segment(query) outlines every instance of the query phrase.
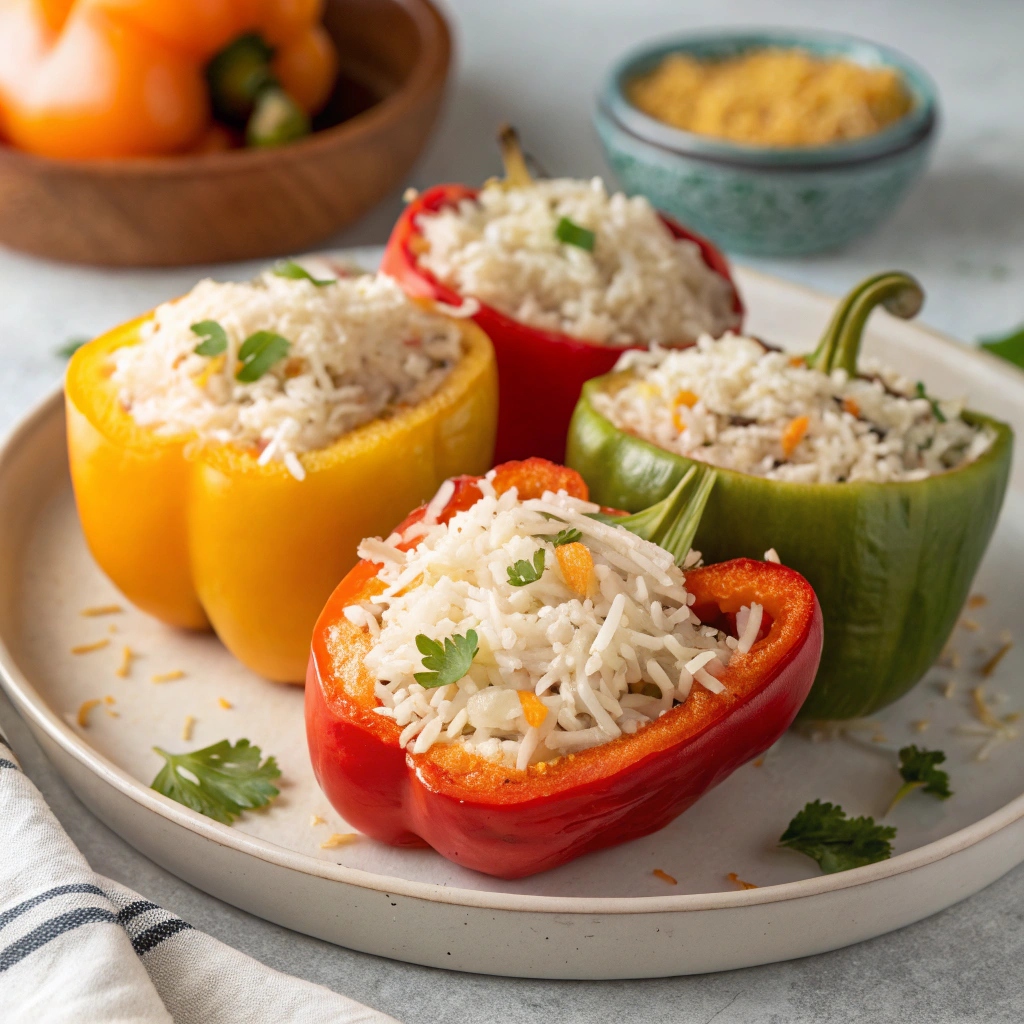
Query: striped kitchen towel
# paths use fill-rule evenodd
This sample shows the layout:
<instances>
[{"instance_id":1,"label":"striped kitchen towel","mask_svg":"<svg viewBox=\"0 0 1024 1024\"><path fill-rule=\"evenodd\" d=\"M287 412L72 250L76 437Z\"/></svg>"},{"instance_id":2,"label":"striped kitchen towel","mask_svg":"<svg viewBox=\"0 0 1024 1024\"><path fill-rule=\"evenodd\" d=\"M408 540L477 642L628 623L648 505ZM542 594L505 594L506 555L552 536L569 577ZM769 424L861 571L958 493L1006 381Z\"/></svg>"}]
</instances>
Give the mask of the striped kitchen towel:
<instances>
[{"instance_id":1,"label":"striped kitchen towel","mask_svg":"<svg viewBox=\"0 0 1024 1024\"><path fill-rule=\"evenodd\" d=\"M5 740L0 735L0 1020L5 1024L221 1024L308 1024L395 1024L394 1019L327 989L273 970L205 934L123 886L94 873L51 812L36 786L24 775Z\"/></svg>"}]
</instances>

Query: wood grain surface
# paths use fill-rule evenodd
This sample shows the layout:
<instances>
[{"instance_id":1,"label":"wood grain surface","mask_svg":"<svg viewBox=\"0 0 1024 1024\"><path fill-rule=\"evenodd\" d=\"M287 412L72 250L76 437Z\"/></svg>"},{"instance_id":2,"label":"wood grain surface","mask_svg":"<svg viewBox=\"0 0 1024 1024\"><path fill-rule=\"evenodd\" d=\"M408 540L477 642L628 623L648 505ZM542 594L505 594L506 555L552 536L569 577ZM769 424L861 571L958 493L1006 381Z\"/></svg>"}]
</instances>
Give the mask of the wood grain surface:
<instances>
[{"instance_id":1,"label":"wood grain surface","mask_svg":"<svg viewBox=\"0 0 1024 1024\"><path fill-rule=\"evenodd\" d=\"M438 113L451 56L451 39L445 20L429 0L328 0L324 23L340 50L340 89L358 87L359 97L335 96L335 107L366 106L366 95L375 94L380 101L350 118L282 148L111 161L62 161L37 157L0 145L0 243L41 257L111 266L167 266L257 258L307 249L361 215L397 186L424 146Z\"/></svg>"}]
</instances>

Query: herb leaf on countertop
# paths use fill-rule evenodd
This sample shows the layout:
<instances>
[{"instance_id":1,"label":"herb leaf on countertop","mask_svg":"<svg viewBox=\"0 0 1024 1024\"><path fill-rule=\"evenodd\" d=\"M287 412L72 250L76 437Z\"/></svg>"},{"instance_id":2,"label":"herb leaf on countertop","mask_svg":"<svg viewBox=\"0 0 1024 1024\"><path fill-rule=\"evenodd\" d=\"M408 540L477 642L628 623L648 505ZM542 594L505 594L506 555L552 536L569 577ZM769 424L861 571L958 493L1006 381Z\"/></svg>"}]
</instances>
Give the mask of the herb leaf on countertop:
<instances>
[{"instance_id":1,"label":"herb leaf on countertop","mask_svg":"<svg viewBox=\"0 0 1024 1024\"><path fill-rule=\"evenodd\" d=\"M993 336L980 339L980 347L1024 369L1024 325L1002 336Z\"/></svg>"},{"instance_id":2,"label":"herb leaf on countertop","mask_svg":"<svg viewBox=\"0 0 1024 1024\"><path fill-rule=\"evenodd\" d=\"M62 345L56 349L54 354L59 358L67 360L71 358L77 350L92 340L88 337L82 336L75 336L70 338Z\"/></svg>"}]
</instances>

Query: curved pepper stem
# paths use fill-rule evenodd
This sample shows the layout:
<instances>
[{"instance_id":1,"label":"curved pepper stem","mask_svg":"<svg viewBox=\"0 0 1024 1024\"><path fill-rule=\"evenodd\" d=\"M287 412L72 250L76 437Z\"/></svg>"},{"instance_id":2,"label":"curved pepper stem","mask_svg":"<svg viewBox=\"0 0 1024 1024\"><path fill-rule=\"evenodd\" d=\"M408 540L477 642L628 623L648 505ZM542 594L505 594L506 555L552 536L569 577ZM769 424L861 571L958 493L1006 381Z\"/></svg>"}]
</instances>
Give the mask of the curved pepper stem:
<instances>
[{"instance_id":1,"label":"curved pepper stem","mask_svg":"<svg viewBox=\"0 0 1024 1024\"><path fill-rule=\"evenodd\" d=\"M651 541L671 553L677 565L682 565L688 554L717 475L710 467L694 465L689 469L665 498L637 513L627 516L617 516L600 513L591 514L591 518L623 527L643 539Z\"/></svg>"},{"instance_id":2,"label":"curved pepper stem","mask_svg":"<svg viewBox=\"0 0 1024 1024\"><path fill-rule=\"evenodd\" d=\"M856 375L859 351L866 322L876 306L881 305L893 315L908 320L918 313L924 301L924 293L916 279L907 273L891 271L875 275L858 284L840 303L814 352L807 357L809 367L828 373L837 368L843 369L851 376Z\"/></svg>"},{"instance_id":3,"label":"curved pepper stem","mask_svg":"<svg viewBox=\"0 0 1024 1024\"><path fill-rule=\"evenodd\" d=\"M515 188L530 186L534 181L528 169L523 151L516 131L511 125L503 124L499 130L498 141L505 172L505 182L507 186Z\"/></svg>"}]
</instances>

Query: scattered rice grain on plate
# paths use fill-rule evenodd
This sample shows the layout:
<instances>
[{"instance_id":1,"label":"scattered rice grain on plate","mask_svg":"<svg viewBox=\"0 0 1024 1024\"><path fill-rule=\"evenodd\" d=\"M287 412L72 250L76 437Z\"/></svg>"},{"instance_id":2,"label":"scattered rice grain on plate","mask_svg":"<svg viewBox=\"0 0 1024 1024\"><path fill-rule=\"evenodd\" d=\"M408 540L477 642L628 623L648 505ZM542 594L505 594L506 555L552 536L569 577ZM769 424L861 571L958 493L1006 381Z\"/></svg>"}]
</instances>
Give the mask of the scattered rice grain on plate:
<instances>
[{"instance_id":1,"label":"scattered rice grain on plate","mask_svg":"<svg viewBox=\"0 0 1024 1024\"><path fill-rule=\"evenodd\" d=\"M486 184L475 199L419 216L416 223L427 246L418 264L462 295L472 297L529 326L614 346L691 341L704 333L717 335L737 324L731 285L706 265L696 243L674 238L646 197L609 194L599 177L591 180L545 179L526 187L507 188L503 183ZM559 241L555 231L562 217L595 234L593 251Z\"/></svg>"},{"instance_id":2,"label":"scattered rice grain on plate","mask_svg":"<svg viewBox=\"0 0 1024 1024\"><path fill-rule=\"evenodd\" d=\"M561 492L521 502L514 488L497 496L489 476L481 482L482 498L468 510L457 512L447 524L431 524L409 553L376 539L362 543L359 555L383 563L379 575L384 593L346 608L344 628L366 629L374 640L362 663L376 679L377 713L394 720L401 730L399 744L418 755L436 744L460 744L482 757L522 770L634 733L689 697L694 684L714 694L725 689L718 676L755 641L761 610L756 603L739 611L744 636L733 651L722 632L701 625L692 612L684 575L667 551L621 528L588 518L599 507ZM416 636L440 643L453 636L467 637L472 629L480 647L466 674L456 682L428 689L414 678L424 670ZM578 529L591 566L583 597L573 568L569 578L552 540L561 529ZM520 560L535 565L542 558L540 578L526 585L513 585L508 570ZM344 656L339 624L329 636L330 646Z\"/></svg>"},{"instance_id":3,"label":"scattered rice grain on plate","mask_svg":"<svg viewBox=\"0 0 1024 1024\"><path fill-rule=\"evenodd\" d=\"M305 476L301 454L326 447L357 427L433 395L462 355L461 328L408 299L398 284L386 276L363 275L320 286L267 272L251 283L225 283L203 280L183 298L161 305L142 327L140 343L119 348L112 354L113 376L121 402L138 424L163 435L195 435L201 442L228 444L259 452L260 462L281 461L297 479ZM291 344L287 355L251 384L236 381L237 352L245 339L257 331L275 331ZM208 320L216 321L227 334L228 348L223 358L199 355L194 351L200 340L191 325Z\"/></svg>"},{"instance_id":4,"label":"scattered rice grain on plate","mask_svg":"<svg viewBox=\"0 0 1024 1024\"><path fill-rule=\"evenodd\" d=\"M326 824L326 819L318 814L312 814L310 820L310 827L316 827L321 825Z\"/></svg>"},{"instance_id":5,"label":"scattered rice grain on plate","mask_svg":"<svg viewBox=\"0 0 1024 1024\"><path fill-rule=\"evenodd\" d=\"M197 718L191 715L186 715L183 725L181 737L183 741L191 741L194 727Z\"/></svg>"},{"instance_id":6,"label":"scattered rice grain on plate","mask_svg":"<svg viewBox=\"0 0 1024 1024\"><path fill-rule=\"evenodd\" d=\"M651 874L670 885L677 885L678 883L676 878L661 869L654 869Z\"/></svg>"},{"instance_id":7,"label":"scattered rice grain on plate","mask_svg":"<svg viewBox=\"0 0 1024 1024\"><path fill-rule=\"evenodd\" d=\"M218 704L220 708L225 709L232 709L233 705L230 701L223 697L218 697Z\"/></svg>"},{"instance_id":8,"label":"scattered rice grain on plate","mask_svg":"<svg viewBox=\"0 0 1024 1024\"><path fill-rule=\"evenodd\" d=\"M687 350L626 351L615 368L632 374L616 389L601 389L594 396L595 410L617 426L669 451L725 469L796 483L880 482L920 480L976 459L988 449L995 435L961 420L963 403L918 397L915 383L878 364L865 360L862 376L851 378L840 368L827 375L752 338L729 334L718 340L705 336Z\"/></svg>"}]
</instances>

